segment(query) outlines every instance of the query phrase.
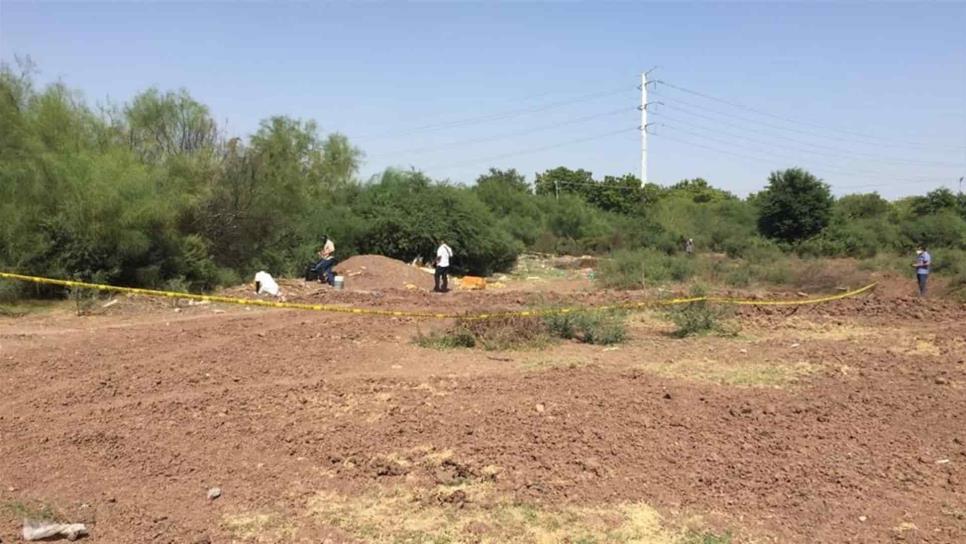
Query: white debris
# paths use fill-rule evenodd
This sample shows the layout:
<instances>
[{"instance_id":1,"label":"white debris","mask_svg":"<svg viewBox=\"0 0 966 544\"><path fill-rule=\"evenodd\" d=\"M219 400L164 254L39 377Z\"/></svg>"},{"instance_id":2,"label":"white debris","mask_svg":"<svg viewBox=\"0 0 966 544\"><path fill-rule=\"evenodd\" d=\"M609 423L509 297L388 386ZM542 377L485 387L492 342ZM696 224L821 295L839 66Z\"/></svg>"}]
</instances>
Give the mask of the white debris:
<instances>
[{"instance_id":1,"label":"white debris","mask_svg":"<svg viewBox=\"0 0 966 544\"><path fill-rule=\"evenodd\" d=\"M41 521L24 520L23 533L22 531L23 539L27 541L36 541L61 536L66 537L68 540L73 541L80 537L88 534L88 530L85 524L65 524Z\"/></svg>"}]
</instances>

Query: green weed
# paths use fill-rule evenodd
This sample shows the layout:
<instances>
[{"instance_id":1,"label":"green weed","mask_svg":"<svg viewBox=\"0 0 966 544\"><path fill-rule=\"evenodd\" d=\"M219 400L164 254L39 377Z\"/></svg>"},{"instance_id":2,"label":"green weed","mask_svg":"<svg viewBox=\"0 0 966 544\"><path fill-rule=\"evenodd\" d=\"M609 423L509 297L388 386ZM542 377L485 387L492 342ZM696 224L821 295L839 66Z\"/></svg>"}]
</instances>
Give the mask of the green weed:
<instances>
[{"instance_id":1,"label":"green weed","mask_svg":"<svg viewBox=\"0 0 966 544\"><path fill-rule=\"evenodd\" d=\"M626 312L614 311L582 311L580 312L554 313L547 315L544 320L552 336L564 339L576 339L584 343L600 345L609 345L623 342L627 337L626 320Z\"/></svg>"},{"instance_id":2,"label":"green weed","mask_svg":"<svg viewBox=\"0 0 966 544\"><path fill-rule=\"evenodd\" d=\"M734 324L727 324L723 321L731 315L732 309L720 306L702 300L684 304L670 306L666 311L667 316L678 328L670 334L679 338L708 334L713 332L733 336L737 334L738 330ZM706 294L705 290L700 287L694 287L691 292L691 297L700 297Z\"/></svg>"}]
</instances>

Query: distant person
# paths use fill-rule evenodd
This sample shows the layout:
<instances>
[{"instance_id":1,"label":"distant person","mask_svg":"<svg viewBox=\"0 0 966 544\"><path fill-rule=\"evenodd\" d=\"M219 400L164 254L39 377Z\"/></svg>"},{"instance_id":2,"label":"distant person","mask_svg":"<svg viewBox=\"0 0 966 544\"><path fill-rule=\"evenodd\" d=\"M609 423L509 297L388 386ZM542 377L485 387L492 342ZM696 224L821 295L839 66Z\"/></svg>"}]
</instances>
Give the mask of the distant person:
<instances>
[{"instance_id":1,"label":"distant person","mask_svg":"<svg viewBox=\"0 0 966 544\"><path fill-rule=\"evenodd\" d=\"M334 253L335 249L334 243L327 235L323 235L324 243L322 248L317 254L319 260L308 270L307 279L311 278L313 275L322 281L330 285L334 285L334 276L333 267L335 263Z\"/></svg>"},{"instance_id":2,"label":"distant person","mask_svg":"<svg viewBox=\"0 0 966 544\"><path fill-rule=\"evenodd\" d=\"M916 261L912 266L916 268L916 273L920 297L926 297L927 282L931 264L931 257L924 245L918 246L916 251L917 257Z\"/></svg>"},{"instance_id":3,"label":"distant person","mask_svg":"<svg viewBox=\"0 0 966 544\"><path fill-rule=\"evenodd\" d=\"M687 255L688 256L692 256L694 251L694 243L692 238L688 238L685 243L685 251Z\"/></svg>"},{"instance_id":4,"label":"distant person","mask_svg":"<svg viewBox=\"0 0 966 544\"><path fill-rule=\"evenodd\" d=\"M453 255L452 249L446 244L444 240L440 240L434 264L435 265L434 280L435 285L434 292L448 292L448 275L450 264L450 260Z\"/></svg>"},{"instance_id":5,"label":"distant person","mask_svg":"<svg viewBox=\"0 0 966 544\"><path fill-rule=\"evenodd\" d=\"M255 274L254 282L256 295L267 294L276 297L280 297L280 289L277 283L271 275L264 271L260 271Z\"/></svg>"}]
</instances>

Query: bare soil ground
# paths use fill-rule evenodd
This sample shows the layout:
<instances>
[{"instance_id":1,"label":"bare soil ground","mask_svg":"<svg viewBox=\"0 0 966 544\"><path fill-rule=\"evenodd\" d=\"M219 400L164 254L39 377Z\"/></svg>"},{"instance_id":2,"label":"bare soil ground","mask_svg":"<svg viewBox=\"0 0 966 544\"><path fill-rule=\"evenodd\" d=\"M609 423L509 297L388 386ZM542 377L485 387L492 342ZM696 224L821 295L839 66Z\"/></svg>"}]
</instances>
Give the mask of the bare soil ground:
<instances>
[{"instance_id":1,"label":"bare soil ground","mask_svg":"<svg viewBox=\"0 0 966 544\"><path fill-rule=\"evenodd\" d=\"M92 523L92 542L630 542L663 543L767 542L796 543L966 542L966 307L953 301L912 299L912 282L889 282L870 296L800 309L746 307L735 317L742 329L738 337L671 338L669 324L656 312L631 314L629 342L610 348L563 342L538 351L425 350L410 341L418 333L445 327L445 322L359 316L124 299L94 316L78 317L69 308L15 318L0 317L0 541L17 541L22 516ZM533 304L589 304L644 296L593 291L585 278L508 279L506 289L438 295L400 286L370 292L336 291L290 283L294 299L369 306L454 310L523 308ZM210 502L205 493L217 485L224 495Z\"/></svg>"}]
</instances>

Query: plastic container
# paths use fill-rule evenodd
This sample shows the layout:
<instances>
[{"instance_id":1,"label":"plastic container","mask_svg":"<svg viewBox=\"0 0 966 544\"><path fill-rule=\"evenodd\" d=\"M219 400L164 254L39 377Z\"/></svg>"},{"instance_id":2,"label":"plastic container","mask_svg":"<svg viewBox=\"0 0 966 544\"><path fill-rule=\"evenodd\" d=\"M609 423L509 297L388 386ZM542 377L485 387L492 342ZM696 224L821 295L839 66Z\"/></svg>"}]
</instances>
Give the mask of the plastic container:
<instances>
[{"instance_id":1,"label":"plastic container","mask_svg":"<svg viewBox=\"0 0 966 544\"><path fill-rule=\"evenodd\" d=\"M337 290L342 290L344 287L344 276L339 275L335 275L333 279L333 287Z\"/></svg>"}]
</instances>

